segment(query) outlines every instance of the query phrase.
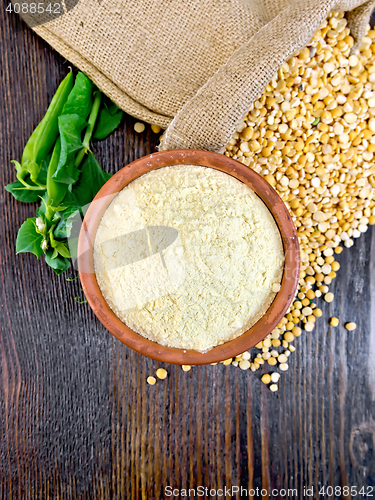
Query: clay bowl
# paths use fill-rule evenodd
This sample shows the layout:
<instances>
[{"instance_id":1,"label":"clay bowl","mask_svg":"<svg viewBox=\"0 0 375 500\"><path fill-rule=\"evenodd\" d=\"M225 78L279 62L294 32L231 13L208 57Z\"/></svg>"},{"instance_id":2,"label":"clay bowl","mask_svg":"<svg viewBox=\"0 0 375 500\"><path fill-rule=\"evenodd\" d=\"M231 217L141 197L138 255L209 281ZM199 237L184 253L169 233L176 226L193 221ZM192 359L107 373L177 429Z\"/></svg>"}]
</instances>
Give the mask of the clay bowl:
<instances>
[{"instance_id":1,"label":"clay bowl","mask_svg":"<svg viewBox=\"0 0 375 500\"><path fill-rule=\"evenodd\" d=\"M114 175L101 189L87 211L80 233L78 247L78 267L83 290L92 309L103 325L119 340L139 353L160 361L177 364L199 365L221 361L235 356L253 347L268 335L282 319L294 297L299 279L300 257L298 240L293 222L284 203L271 186L259 175L248 167L221 154L196 150L172 150L151 154L129 164ZM285 266L280 290L266 313L254 326L237 338L203 353L193 350L187 350L165 347L146 339L129 328L118 319L107 304L98 286L93 265L93 245L98 226L104 212L117 193L136 178L154 169L181 164L199 165L216 169L231 175L249 186L265 203L274 217L281 234L285 255Z\"/></svg>"}]
</instances>

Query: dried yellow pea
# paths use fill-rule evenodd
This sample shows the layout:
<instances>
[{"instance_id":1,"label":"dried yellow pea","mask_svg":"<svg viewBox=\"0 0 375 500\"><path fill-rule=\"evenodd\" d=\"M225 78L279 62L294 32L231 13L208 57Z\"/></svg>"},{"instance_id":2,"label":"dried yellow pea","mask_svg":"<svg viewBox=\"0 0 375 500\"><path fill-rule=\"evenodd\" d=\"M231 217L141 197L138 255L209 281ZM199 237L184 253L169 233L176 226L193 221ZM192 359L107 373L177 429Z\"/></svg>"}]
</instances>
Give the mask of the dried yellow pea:
<instances>
[{"instance_id":1,"label":"dried yellow pea","mask_svg":"<svg viewBox=\"0 0 375 500\"><path fill-rule=\"evenodd\" d=\"M156 370L156 376L160 379L165 379L167 377L168 373L164 368L160 368Z\"/></svg>"},{"instance_id":2,"label":"dried yellow pea","mask_svg":"<svg viewBox=\"0 0 375 500\"><path fill-rule=\"evenodd\" d=\"M145 128L145 124L140 122L136 122L134 125L134 128L135 132L140 133L144 132Z\"/></svg>"},{"instance_id":3,"label":"dried yellow pea","mask_svg":"<svg viewBox=\"0 0 375 500\"><path fill-rule=\"evenodd\" d=\"M338 326L339 324L339 319L335 317L333 317L330 319L330 323L329 324L334 327Z\"/></svg>"},{"instance_id":4,"label":"dried yellow pea","mask_svg":"<svg viewBox=\"0 0 375 500\"><path fill-rule=\"evenodd\" d=\"M269 384L271 381L271 375L267 374L265 374L261 377L261 381L265 384Z\"/></svg>"}]
</instances>

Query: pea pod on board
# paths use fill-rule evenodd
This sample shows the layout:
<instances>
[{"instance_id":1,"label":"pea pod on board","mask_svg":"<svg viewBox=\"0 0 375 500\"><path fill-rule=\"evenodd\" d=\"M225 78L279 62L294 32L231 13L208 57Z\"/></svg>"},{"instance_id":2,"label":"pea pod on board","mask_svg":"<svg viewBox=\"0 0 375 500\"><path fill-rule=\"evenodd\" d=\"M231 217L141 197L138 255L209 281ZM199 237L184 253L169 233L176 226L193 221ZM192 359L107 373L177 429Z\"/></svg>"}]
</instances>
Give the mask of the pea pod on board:
<instances>
[{"instance_id":1,"label":"pea pod on board","mask_svg":"<svg viewBox=\"0 0 375 500\"><path fill-rule=\"evenodd\" d=\"M58 88L45 115L30 137L25 147L22 157L21 163L15 162L17 173L17 179L27 188L36 190L41 188L46 189L40 178L41 168L42 161L47 157L53 146L58 136L58 117L61 113L73 86L73 74L69 73ZM30 180L26 179L29 175Z\"/></svg>"},{"instance_id":2,"label":"pea pod on board","mask_svg":"<svg viewBox=\"0 0 375 500\"><path fill-rule=\"evenodd\" d=\"M62 112L64 106L73 87L73 74L71 71L60 84L51 102L43 119L38 125L30 137L25 147L22 157L21 163L23 164L28 160L39 164L47 154L51 151L58 136L58 118Z\"/></svg>"},{"instance_id":3,"label":"pea pod on board","mask_svg":"<svg viewBox=\"0 0 375 500\"><path fill-rule=\"evenodd\" d=\"M29 219L22 225L17 238L17 253L30 252L39 257L44 253L46 263L59 275L70 267L70 250L76 246L76 233L72 234L73 220L75 216L80 214L111 175L103 171L90 149L90 143L96 129L100 130L98 135L102 138L116 128L120 121L122 113L111 101L102 99L102 94L83 73L78 73L74 83L73 73L69 73L58 88L45 116L31 136L24 150L21 163L15 162L17 181L5 187L18 200L26 202L42 201L34 219Z\"/></svg>"},{"instance_id":4,"label":"pea pod on board","mask_svg":"<svg viewBox=\"0 0 375 500\"><path fill-rule=\"evenodd\" d=\"M58 138L55 145L47 172L47 193L50 204L56 207L62 202L66 195L68 190L68 184L64 184L56 181L53 177L56 171L58 164L60 156L61 146L61 142L60 138Z\"/></svg>"}]
</instances>

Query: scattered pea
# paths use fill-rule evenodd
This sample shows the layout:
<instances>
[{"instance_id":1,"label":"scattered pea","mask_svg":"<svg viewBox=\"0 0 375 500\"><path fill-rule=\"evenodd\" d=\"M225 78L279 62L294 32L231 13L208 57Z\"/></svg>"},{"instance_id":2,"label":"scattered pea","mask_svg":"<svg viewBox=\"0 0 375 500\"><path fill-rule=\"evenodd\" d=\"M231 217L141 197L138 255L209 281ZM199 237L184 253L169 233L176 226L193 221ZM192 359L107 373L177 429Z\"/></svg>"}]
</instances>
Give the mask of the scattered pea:
<instances>
[{"instance_id":1,"label":"scattered pea","mask_svg":"<svg viewBox=\"0 0 375 500\"><path fill-rule=\"evenodd\" d=\"M261 378L261 379L264 384L269 384L271 381L271 375L267 374L264 374Z\"/></svg>"},{"instance_id":2,"label":"scattered pea","mask_svg":"<svg viewBox=\"0 0 375 500\"><path fill-rule=\"evenodd\" d=\"M151 125L151 129L154 133L158 134L156 133L160 133L161 129L161 127L157 125Z\"/></svg>"},{"instance_id":3,"label":"scattered pea","mask_svg":"<svg viewBox=\"0 0 375 500\"><path fill-rule=\"evenodd\" d=\"M313 316L316 317L321 317L323 313L322 312L320 308L314 308L313 312Z\"/></svg>"},{"instance_id":4,"label":"scattered pea","mask_svg":"<svg viewBox=\"0 0 375 500\"><path fill-rule=\"evenodd\" d=\"M165 379L167 377L168 373L164 368L158 368L156 372L156 376L160 379Z\"/></svg>"},{"instance_id":5,"label":"scattered pea","mask_svg":"<svg viewBox=\"0 0 375 500\"><path fill-rule=\"evenodd\" d=\"M135 132L140 133L144 132L145 128L145 124L140 122L136 122L134 125L134 128Z\"/></svg>"},{"instance_id":6,"label":"scattered pea","mask_svg":"<svg viewBox=\"0 0 375 500\"><path fill-rule=\"evenodd\" d=\"M292 330L292 332L295 337L299 337L301 335L302 331L300 327L294 327Z\"/></svg>"},{"instance_id":7,"label":"scattered pea","mask_svg":"<svg viewBox=\"0 0 375 500\"><path fill-rule=\"evenodd\" d=\"M239 366L242 370L246 370L250 368L250 362L248 360L244 360L239 362Z\"/></svg>"},{"instance_id":8,"label":"scattered pea","mask_svg":"<svg viewBox=\"0 0 375 500\"><path fill-rule=\"evenodd\" d=\"M155 385L156 381L155 377L151 376L147 377L147 383L151 385Z\"/></svg>"},{"instance_id":9,"label":"scattered pea","mask_svg":"<svg viewBox=\"0 0 375 500\"><path fill-rule=\"evenodd\" d=\"M284 354L280 354L277 359L280 364L285 364L287 361L287 356Z\"/></svg>"},{"instance_id":10,"label":"scattered pea","mask_svg":"<svg viewBox=\"0 0 375 500\"><path fill-rule=\"evenodd\" d=\"M224 364L226 366L230 365L232 363L232 359L234 358L230 358L228 359L223 361L222 364Z\"/></svg>"},{"instance_id":11,"label":"scattered pea","mask_svg":"<svg viewBox=\"0 0 375 500\"><path fill-rule=\"evenodd\" d=\"M271 340L267 338L263 340L263 347L267 347L267 348L271 346Z\"/></svg>"},{"instance_id":12,"label":"scattered pea","mask_svg":"<svg viewBox=\"0 0 375 500\"><path fill-rule=\"evenodd\" d=\"M284 340L289 343L294 341L295 335L291 332L285 332L284 336ZM294 327L296 328L298 328L299 327ZM293 331L294 328L291 330Z\"/></svg>"}]
</instances>

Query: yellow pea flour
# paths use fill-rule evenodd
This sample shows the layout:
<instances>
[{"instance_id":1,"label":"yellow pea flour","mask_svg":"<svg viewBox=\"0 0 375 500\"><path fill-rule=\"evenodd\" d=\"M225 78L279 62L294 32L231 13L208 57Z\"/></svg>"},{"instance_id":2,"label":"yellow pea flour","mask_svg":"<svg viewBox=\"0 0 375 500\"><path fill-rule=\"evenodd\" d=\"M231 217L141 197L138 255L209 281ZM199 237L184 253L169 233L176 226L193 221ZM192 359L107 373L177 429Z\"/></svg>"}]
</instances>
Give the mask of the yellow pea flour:
<instances>
[{"instance_id":1,"label":"yellow pea flour","mask_svg":"<svg viewBox=\"0 0 375 500\"><path fill-rule=\"evenodd\" d=\"M116 196L102 217L95 239L94 261L97 280L103 295L114 312L122 321L139 334L164 346L204 351L237 337L259 320L266 312L280 287L284 264L283 244L277 226L267 207L248 186L229 175L214 169L199 166L181 165L154 170L133 181Z\"/></svg>"}]
</instances>

